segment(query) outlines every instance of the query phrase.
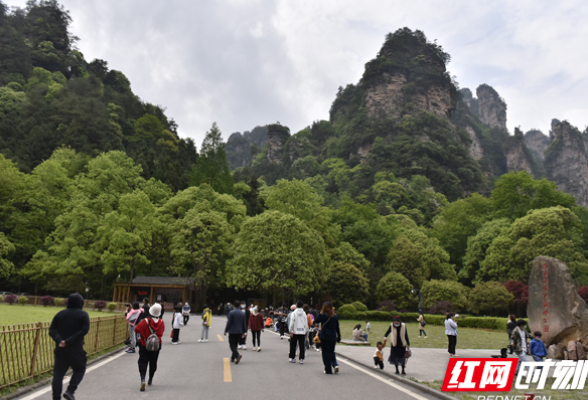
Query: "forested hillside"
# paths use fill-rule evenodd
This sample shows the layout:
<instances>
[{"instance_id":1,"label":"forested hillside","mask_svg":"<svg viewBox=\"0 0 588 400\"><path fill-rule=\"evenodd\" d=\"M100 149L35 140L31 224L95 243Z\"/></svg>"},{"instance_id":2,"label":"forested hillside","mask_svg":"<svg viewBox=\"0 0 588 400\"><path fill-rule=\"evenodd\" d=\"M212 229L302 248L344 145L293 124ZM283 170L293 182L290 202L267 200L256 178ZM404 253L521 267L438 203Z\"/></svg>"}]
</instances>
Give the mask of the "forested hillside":
<instances>
[{"instance_id":1,"label":"forested hillside","mask_svg":"<svg viewBox=\"0 0 588 400\"><path fill-rule=\"evenodd\" d=\"M9 12L6 4L0 2L0 112L0 153L17 164L22 171L29 172L45 160L49 159L54 150L63 147L72 149L85 156L95 156L104 151L123 150L142 166L142 176L147 179L154 177L169 185L175 190L187 188L191 170L197 156L194 143L189 139L179 139L175 122L165 115L164 108L143 101L133 93L130 82L121 71L109 69L106 61L98 59L88 62L75 47L76 38L68 31L72 19L55 0L29 1L26 8Z\"/></svg>"},{"instance_id":2,"label":"forested hillside","mask_svg":"<svg viewBox=\"0 0 588 400\"><path fill-rule=\"evenodd\" d=\"M68 16L55 1L30 2L26 10L2 11L0 52L0 288L57 294L88 288L90 298L110 298L115 281L128 281L138 275L195 276L199 308L205 301L233 301L227 296L266 296L273 303L292 298L332 299L336 306L361 300L371 307L415 309L418 300L412 289L421 289L424 306L436 312L451 309L482 314L503 314L526 303L526 283L532 260L540 254L565 260L577 284L588 285L588 211L583 202L543 177L560 164L558 153L580 160L577 174L588 168L571 148L584 145L584 136L565 122L554 124L554 141L546 141L540 136L509 135L506 129L506 104L489 85L481 85L474 96L467 90L460 90L445 68L451 57L421 32L404 28L388 35L378 56L367 63L361 82L340 89L331 107L329 120L316 121L296 134L278 123L232 135L225 146L220 128L213 122L197 157L193 141L178 138L174 122L158 107L138 100L123 73L108 69L105 60L86 61L72 46ZM559 174L562 184L577 190Z\"/></svg>"}]
</instances>

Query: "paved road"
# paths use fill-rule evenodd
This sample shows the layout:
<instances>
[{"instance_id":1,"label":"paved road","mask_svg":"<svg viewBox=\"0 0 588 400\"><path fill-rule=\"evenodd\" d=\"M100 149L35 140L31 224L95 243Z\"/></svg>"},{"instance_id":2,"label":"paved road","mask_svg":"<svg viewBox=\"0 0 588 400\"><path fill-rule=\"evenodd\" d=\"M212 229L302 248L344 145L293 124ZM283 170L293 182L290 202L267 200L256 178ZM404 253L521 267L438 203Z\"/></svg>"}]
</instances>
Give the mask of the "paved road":
<instances>
[{"instance_id":1,"label":"paved road","mask_svg":"<svg viewBox=\"0 0 588 400\"><path fill-rule=\"evenodd\" d=\"M195 398L249 400L256 397L270 398L317 398L324 399L393 398L397 400L416 400L433 399L434 397L364 368L340 360L340 374L330 376L323 374L321 354L313 350L309 352L303 365L288 363L288 341L268 331L262 334L262 352L252 352L250 338L248 338L248 351L242 351L243 358L239 366L224 361L231 357L227 337L222 336L226 319L214 316L210 330L211 336L208 343L198 343L200 331L200 316L193 316L187 326L183 328L180 335L181 345L171 345L167 326L158 366L153 385L144 392L139 392L140 380L137 364L138 354L120 354L90 367L76 395L78 399L92 400L113 399L182 399ZM51 399L50 389L45 387L19 398L29 400L35 399L46 400Z\"/></svg>"}]
</instances>

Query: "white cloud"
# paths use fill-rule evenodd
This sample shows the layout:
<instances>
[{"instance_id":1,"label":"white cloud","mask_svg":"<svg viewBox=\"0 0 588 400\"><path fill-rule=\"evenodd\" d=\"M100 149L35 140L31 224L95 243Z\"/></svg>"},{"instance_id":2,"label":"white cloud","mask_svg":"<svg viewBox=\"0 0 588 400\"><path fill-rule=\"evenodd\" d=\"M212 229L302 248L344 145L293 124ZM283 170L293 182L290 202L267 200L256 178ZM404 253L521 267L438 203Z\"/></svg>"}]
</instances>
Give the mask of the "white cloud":
<instances>
[{"instance_id":1,"label":"white cloud","mask_svg":"<svg viewBox=\"0 0 588 400\"><path fill-rule=\"evenodd\" d=\"M343 0L255 1L233 0L229 2L202 1L196 2L168 1L110 0L89 1L61 0L73 17L72 32L81 38L78 46L88 60L100 57L129 77L134 91L145 100L167 107L167 114L178 122L181 135L194 137L198 144L214 120L227 138L230 133L277 121L296 131L318 119L326 119L337 88L359 80L366 62L375 56L383 42L385 34L405 26L424 31L430 39L435 39L453 56L449 68L463 87L474 89L483 82L493 86L508 103L508 128L520 125L523 130L538 128L547 132L552 118L567 119L581 128L588 125L586 64L588 60L588 47L584 43L588 33L588 3L580 1L496 1L489 3L465 1L361 1ZM11 5L24 5L24 0L9 1Z\"/></svg>"}]
</instances>

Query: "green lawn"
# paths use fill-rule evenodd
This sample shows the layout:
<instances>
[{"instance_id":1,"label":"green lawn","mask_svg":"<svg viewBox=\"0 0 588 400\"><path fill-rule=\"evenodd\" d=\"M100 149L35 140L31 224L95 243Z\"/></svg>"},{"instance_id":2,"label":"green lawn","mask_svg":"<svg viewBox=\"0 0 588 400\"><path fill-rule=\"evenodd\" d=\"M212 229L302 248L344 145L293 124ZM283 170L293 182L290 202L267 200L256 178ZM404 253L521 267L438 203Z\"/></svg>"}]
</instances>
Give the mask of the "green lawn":
<instances>
[{"instance_id":1,"label":"green lawn","mask_svg":"<svg viewBox=\"0 0 588 400\"><path fill-rule=\"evenodd\" d=\"M459 333L457 341L457 348L468 349L499 349L508 346L507 333L503 332L469 328L458 328ZM426 325L425 329L428 339L419 338L419 333L418 324L415 320L414 324L408 321L407 326L409 338L412 347L419 348L447 348L447 337L443 326ZM385 333L390 325L389 322L374 321L370 322L372 334L368 334L369 342L374 346L377 341L383 341ZM356 324L360 324L365 332L365 321L360 321L342 320L340 323L341 334L343 339L352 339L352 334L353 328Z\"/></svg>"},{"instance_id":2,"label":"green lawn","mask_svg":"<svg viewBox=\"0 0 588 400\"><path fill-rule=\"evenodd\" d=\"M50 322L56 313L64 309L63 307L49 306L48 307L28 305L14 305L0 304L0 326L30 323L45 322ZM91 318L102 316L116 315L107 311L100 312L92 310L86 310Z\"/></svg>"}]
</instances>

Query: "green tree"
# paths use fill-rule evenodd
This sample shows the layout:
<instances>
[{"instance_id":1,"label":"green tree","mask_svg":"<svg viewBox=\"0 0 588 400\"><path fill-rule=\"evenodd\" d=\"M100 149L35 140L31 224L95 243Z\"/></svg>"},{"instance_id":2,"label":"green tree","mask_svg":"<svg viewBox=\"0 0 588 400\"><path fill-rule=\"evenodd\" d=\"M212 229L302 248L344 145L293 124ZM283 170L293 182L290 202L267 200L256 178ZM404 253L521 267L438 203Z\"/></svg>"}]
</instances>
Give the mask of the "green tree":
<instances>
[{"instance_id":1,"label":"green tree","mask_svg":"<svg viewBox=\"0 0 588 400\"><path fill-rule=\"evenodd\" d=\"M340 242L338 246L334 248L329 250L330 259L334 262L338 262L350 264L356 267L364 274L368 273L370 265L369 261L348 242Z\"/></svg>"},{"instance_id":2,"label":"green tree","mask_svg":"<svg viewBox=\"0 0 588 400\"><path fill-rule=\"evenodd\" d=\"M5 237L4 233L0 232L0 278L6 279L12 274L14 267L13 263L6 258L6 256L15 251L15 246Z\"/></svg>"},{"instance_id":3,"label":"green tree","mask_svg":"<svg viewBox=\"0 0 588 400\"><path fill-rule=\"evenodd\" d=\"M378 301L393 300L399 308L408 308L413 302L411 292L413 286L408 279L398 272L393 271L386 274L378 283L376 291L376 296Z\"/></svg>"},{"instance_id":4,"label":"green tree","mask_svg":"<svg viewBox=\"0 0 588 400\"><path fill-rule=\"evenodd\" d=\"M193 169L191 182L193 186L198 186L204 183L208 183L216 192L233 194L233 180L231 176L223 143L220 130L215 122L212 126L210 131L207 132L202 144L201 151L196 164Z\"/></svg>"},{"instance_id":5,"label":"green tree","mask_svg":"<svg viewBox=\"0 0 588 400\"><path fill-rule=\"evenodd\" d=\"M470 284L474 281L483 261L486 257L488 249L494 240L500 235L506 233L511 224L510 220L506 218L494 219L483 224L475 235L468 238L467 243L467 250L463 259L463 268L459 271L458 276L465 283Z\"/></svg>"},{"instance_id":6,"label":"green tree","mask_svg":"<svg viewBox=\"0 0 588 400\"><path fill-rule=\"evenodd\" d=\"M573 196L557 190L557 185L553 182L549 181L544 178L540 180L534 180L528 172L525 171L511 172L502 176L497 182L491 196L491 200L494 210L494 218L508 218L513 219L524 217L530 210L560 206L567 208L573 208L576 204L576 200Z\"/></svg>"},{"instance_id":7,"label":"green tree","mask_svg":"<svg viewBox=\"0 0 588 400\"><path fill-rule=\"evenodd\" d=\"M582 243L578 235L579 229L579 218L567 208L558 206L542 209L532 210L524 217L517 219L508 230L494 239L488 248L486 257L482 263L476 278L478 282L491 280L504 281L511 280L527 282L533 260L540 255L557 258L567 263L580 285L588 281L588 262L584 256L580 247Z\"/></svg>"},{"instance_id":8,"label":"green tree","mask_svg":"<svg viewBox=\"0 0 588 400\"><path fill-rule=\"evenodd\" d=\"M312 291L318 290L326 275L328 259L323 240L317 232L309 227L301 220L289 214L285 214L278 211L267 211L244 222L237 237L235 247L235 255L229 266L228 275L229 285L241 289L273 291L275 304L279 292L297 295L303 295Z\"/></svg>"},{"instance_id":9,"label":"green tree","mask_svg":"<svg viewBox=\"0 0 588 400\"><path fill-rule=\"evenodd\" d=\"M104 273L130 271L129 283L134 278L136 265L151 263L146 255L150 249L152 242L152 237L155 221L155 208L146 194L138 189L132 193L121 196L117 209L106 215L98 231L101 246L104 250L100 258L104 266Z\"/></svg>"},{"instance_id":10,"label":"green tree","mask_svg":"<svg viewBox=\"0 0 588 400\"><path fill-rule=\"evenodd\" d=\"M421 291L423 308L429 308L438 301L450 301L458 311L465 311L468 304L469 289L465 286L455 281L431 280L424 283Z\"/></svg>"},{"instance_id":11,"label":"green tree","mask_svg":"<svg viewBox=\"0 0 588 400\"><path fill-rule=\"evenodd\" d=\"M431 235L436 238L449 255L451 263L455 264L459 271L462 267L462 260L468 247L468 238L476 234L477 230L489 219L492 211L492 206L491 201L476 193L467 198L455 201L444 208L442 212L434 219Z\"/></svg>"},{"instance_id":12,"label":"green tree","mask_svg":"<svg viewBox=\"0 0 588 400\"><path fill-rule=\"evenodd\" d=\"M355 301L364 301L367 297L369 293L369 285L368 281L357 267L348 263L336 262L331 265L329 276L323 290L330 295L335 305L337 306L351 303Z\"/></svg>"},{"instance_id":13,"label":"green tree","mask_svg":"<svg viewBox=\"0 0 588 400\"><path fill-rule=\"evenodd\" d=\"M514 300L514 296L499 282L491 281L490 282L480 283L471 291L469 299L469 309L475 314L480 315L484 314L497 315L507 315L509 304Z\"/></svg>"}]
</instances>

